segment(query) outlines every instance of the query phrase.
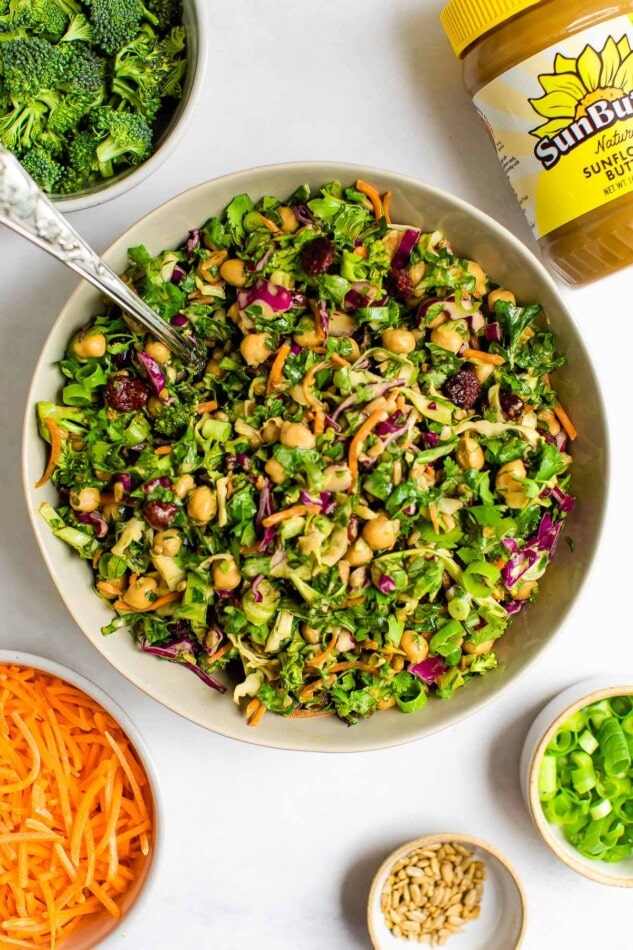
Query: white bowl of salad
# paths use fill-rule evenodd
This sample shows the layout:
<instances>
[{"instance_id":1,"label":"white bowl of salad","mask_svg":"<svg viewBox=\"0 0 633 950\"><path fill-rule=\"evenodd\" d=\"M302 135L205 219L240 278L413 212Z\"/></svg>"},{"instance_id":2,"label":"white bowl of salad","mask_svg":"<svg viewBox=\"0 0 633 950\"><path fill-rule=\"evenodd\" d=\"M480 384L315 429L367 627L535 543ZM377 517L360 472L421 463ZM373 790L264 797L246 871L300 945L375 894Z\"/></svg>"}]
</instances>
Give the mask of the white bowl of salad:
<instances>
[{"instance_id":1,"label":"white bowl of salad","mask_svg":"<svg viewBox=\"0 0 633 950\"><path fill-rule=\"evenodd\" d=\"M607 430L599 388L574 322L549 275L519 241L491 219L452 196L400 175L349 165L306 163L249 170L197 186L151 213L117 241L105 256L166 319L208 346L208 366L196 377L85 285L76 291L54 325L36 370L24 423L24 477L29 510L44 558L67 606L90 641L126 677L174 711L214 731L254 743L292 749L347 751L380 748L420 738L464 718L505 690L548 645L578 596L597 547L607 494Z\"/></svg>"}]
</instances>

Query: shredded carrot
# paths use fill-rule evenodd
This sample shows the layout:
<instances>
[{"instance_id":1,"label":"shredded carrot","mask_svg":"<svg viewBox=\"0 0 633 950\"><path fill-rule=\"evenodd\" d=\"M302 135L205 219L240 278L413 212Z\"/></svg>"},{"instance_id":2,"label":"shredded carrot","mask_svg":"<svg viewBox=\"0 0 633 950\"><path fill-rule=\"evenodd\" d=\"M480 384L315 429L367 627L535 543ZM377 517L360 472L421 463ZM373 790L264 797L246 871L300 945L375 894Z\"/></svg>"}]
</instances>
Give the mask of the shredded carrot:
<instances>
[{"instance_id":1,"label":"shredded carrot","mask_svg":"<svg viewBox=\"0 0 633 950\"><path fill-rule=\"evenodd\" d=\"M287 358L291 351L291 346L288 344L284 344L278 350L272 365L268 381L267 390L268 396L279 389L284 385L283 368Z\"/></svg>"},{"instance_id":2,"label":"shredded carrot","mask_svg":"<svg viewBox=\"0 0 633 950\"><path fill-rule=\"evenodd\" d=\"M59 427L53 418L48 415L45 419L45 424L49 433L51 441L51 448L48 462L42 475L39 480L35 483L35 488L41 487L49 481L58 463L61 451L61 433Z\"/></svg>"},{"instance_id":3,"label":"shredded carrot","mask_svg":"<svg viewBox=\"0 0 633 950\"><path fill-rule=\"evenodd\" d=\"M395 402L395 397L393 397L381 408L376 409L365 421L359 428L351 442L349 452L348 465L352 473L353 481L356 481L358 474L358 461L364 442L375 427L384 417L384 413L392 408Z\"/></svg>"},{"instance_id":4,"label":"shredded carrot","mask_svg":"<svg viewBox=\"0 0 633 950\"><path fill-rule=\"evenodd\" d=\"M460 354L462 359L498 366L503 365L505 361L504 357L499 354L495 354L469 348L467 348Z\"/></svg>"},{"instance_id":5,"label":"shredded carrot","mask_svg":"<svg viewBox=\"0 0 633 950\"><path fill-rule=\"evenodd\" d=\"M316 437L323 434L325 426L325 415L323 411L318 408L315 412L314 417L313 432Z\"/></svg>"},{"instance_id":6,"label":"shredded carrot","mask_svg":"<svg viewBox=\"0 0 633 950\"><path fill-rule=\"evenodd\" d=\"M298 504L284 510L276 512L266 517L261 522L264 528L271 527L290 519L294 517L303 516L309 514L318 514L321 510L320 505L304 504Z\"/></svg>"},{"instance_id":7,"label":"shredded carrot","mask_svg":"<svg viewBox=\"0 0 633 950\"><path fill-rule=\"evenodd\" d=\"M218 660L226 654L234 645L230 642L229 642L217 650L215 653L208 657L208 662L214 662Z\"/></svg>"},{"instance_id":8,"label":"shredded carrot","mask_svg":"<svg viewBox=\"0 0 633 950\"><path fill-rule=\"evenodd\" d=\"M368 258L368 248L362 245L358 245L354 250L353 253L357 256L361 258Z\"/></svg>"},{"instance_id":9,"label":"shredded carrot","mask_svg":"<svg viewBox=\"0 0 633 950\"><path fill-rule=\"evenodd\" d=\"M577 438L577 431L567 414L560 404L557 404L553 410L556 416L560 422L568 437L572 441Z\"/></svg>"},{"instance_id":10,"label":"shredded carrot","mask_svg":"<svg viewBox=\"0 0 633 950\"><path fill-rule=\"evenodd\" d=\"M322 688L327 688L336 682L336 676L332 674L322 679L315 680L301 687L297 694L300 701L302 702L308 699L311 699L316 691Z\"/></svg>"},{"instance_id":11,"label":"shredded carrot","mask_svg":"<svg viewBox=\"0 0 633 950\"><path fill-rule=\"evenodd\" d=\"M310 389L316 373L330 365L329 361L323 361L313 365L308 371L302 382L302 391L307 403L314 409L323 409L322 403L311 393Z\"/></svg>"},{"instance_id":12,"label":"shredded carrot","mask_svg":"<svg viewBox=\"0 0 633 950\"><path fill-rule=\"evenodd\" d=\"M141 608L133 608L122 600L117 600L114 604L115 609L121 612L145 612L154 611L173 602L181 597L181 593L177 591L172 591L167 594L161 596L146 606Z\"/></svg>"},{"instance_id":13,"label":"shredded carrot","mask_svg":"<svg viewBox=\"0 0 633 950\"><path fill-rule=\"evenodd\" d=\"M2 664L0 672L0 946L55 949L87 916L106 909L115 919L121 916L120 902L141 869L142 855L149 853L153 812L147 779L127 737L108 713L79 689L52 676L29 668Z\"/></svg>"},{"instance_id":14,"label":"shredded carrot","mask_svg":"<svg viewBox=\"0 0 633 950\"><path fill-rule=\"evenodd\" d=\"M371 185L360 179L356 181L356 189L367 196L371 202L375 217L378 222L384 215L383 203L377 190Z\"/></svg>"},{"instance_id":15,"label":"shredded carrot","mask_svg":"<svg viewBox=\"0 0 633 950\"><path fill-rule=\"evenodd\" d=\"M162 445L155 449L154 454L161 456L171 454L174 448L170 445Z\"/></svg>"},{"instance_id":16,"label":"shredded carrot","mask_svg":"<svg viewBox=\"0 0 633 950\"><path fill-rule=\"evenodd\" d=\"M269 219L261 215L261 223L273 234L280 234L281 232L280 228L273 222Z\"/></svg>"},{"instance_id":17,"label":"shredded carrot","mask_svg":"<svg viewBox=\"0 0 633 950\"><path fill-rule=\"evenodd\" d=\"M201 415L205 413L215 411L218 407L217 401L213 400L208 400L210 401L203 402L197 405L196 410L197 414Z\"/></svg>"},{"instance_id":18,"label":"shredded carrot","mask_svg":"<svg viewBox=\"0 0 633 950\"><path fill-rule=\"evenodd\" d=\"M337 638L336 634L333 633L327 646L323 651L312 658L308 661L310 666L319 667L331 656L335 648Z\"/></svg>"},{"instance_id":19,"label":"shredded carrot","mask_svg":"<svg viewBox=\"0 0 633 950\"><path fill-rule=\"evenodd\" d=\"M392 223L390 215L390 206L392 195L390 191L385 193L382 200L384 216L388 225L391 225Z\"/></svg>"},{"instance_id":20,"label":"shredded carrot","mask_svg":"<svg viewBox=\"0 0 633 950\"><path fill-rule=\"evenodd\" d=\"M251 727L256 727L263 717L266 711L266 707L264 705L258 698L254 698L247 706L246 711L247 725Z\"/></svg>"},{"instance_id":21,"label":"shredded carrot","mask_svg":"<svg viewBox=\"0 0 633 950\"><path fill-rule=\"evenodd\" d=\"M356 669L378 675L380 674L380 669L370 666L369 664L358 661L343 661L332 666L329 671L332 673L343 672L352 669Z\"/></svg>"},{"instance_id":22,"label":"shredded carrot","mask_svg":"<svg viewBox=\"0 0 633 950\"><path fill-rule=\"evenodd\" d=\"M332 364L339 367L348 367L351 365L348 360L342 357L338 354L332 354L330 358Z\"/></svg>"}]
</instances>

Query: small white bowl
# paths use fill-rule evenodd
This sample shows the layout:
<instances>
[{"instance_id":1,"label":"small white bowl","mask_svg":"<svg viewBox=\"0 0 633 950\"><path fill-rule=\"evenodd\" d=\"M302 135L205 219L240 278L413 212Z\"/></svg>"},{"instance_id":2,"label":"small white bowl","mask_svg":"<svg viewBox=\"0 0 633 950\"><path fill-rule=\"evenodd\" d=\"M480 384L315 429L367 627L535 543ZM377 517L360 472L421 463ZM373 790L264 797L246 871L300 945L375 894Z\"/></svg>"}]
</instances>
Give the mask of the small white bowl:
<instances>
[{"instance_id":1,"label":"small white bowl","mask_svg":"<svg viewBox=\"0 0 633 950\"><path fill-rule=\"evenodd\" d=\"M209 42L207 28L208 4L203 0L183 0L183 22L187 30L187 53L188 67L181 100L175 105L173 115L158 139L157 146L151 157L139 165L125 170L75 195L54 198L55 205L64 213L84 210L105 203L126 193L146 179L169 157L184 135L192 119L202 90L208 57Z\"/></svg>"},{"instance_id":2,"label":"small white bowl","mask_svg":"<svg viewBox=\"0 0 633 950\"><path fill-rule=\"evenodd\" d=\"M579 854L565 838L560 828L548 822L543 812L538 791L538 781L541 764L547 746L559 728L572 714L585 707L599 701L623 695L633 695L633 675L612 674L591 678L571 686L552 699L537 716L526 737L520 761L520 777L523 796L535 826L545 843L560 860L571 869L596 882L606 885L633 888L633 858L613 864L589 859Z\"/></svg>"},{"instance_id":3,"label":"small white bowl","mask_svg":"<svg viewBox=\"0 0 633 950\"><path fill-rule=\"evenodd\" d=\"M152 848L140 871L119 903L121 917L117 921L105 910L86 916L75 930L63 939L63 950L90 950L122 926L127 926L133 916L142 913L145 895L148 887L152 884L162 848L163 809L158 776L145 741L135 725L125 712L108 694L82 675L62 665L43 657L23 652L10 650L0 650L0 664L29 667L57 677L77 687L101 705L113 718L131 741L148 780L152 798L153 814Z\"/></svg>"},{"instance_id":4,"label":"small white bowl","mask_svg":"<svg viewBox=\"0 0 633 950\"><path fill-rule=\"evenodd\" d=\"M383 890L394 865L413 850L436 844L455 843L468 847L476 860L484 861L486 875L479 919L467 921L462 932L451 935L446 944L453 950L516 950L521 944L525 933L527 912L525 891L514 868L498 850L484 841L467 835L443 833L423 837L406 843L389 855L382 864L374 879L369 896L367 916L370 937L375 950L398 950L410 945L410 941L402 937L395 937L387 927L381 907L381 899Z\"/></svg>"}]
</instances>

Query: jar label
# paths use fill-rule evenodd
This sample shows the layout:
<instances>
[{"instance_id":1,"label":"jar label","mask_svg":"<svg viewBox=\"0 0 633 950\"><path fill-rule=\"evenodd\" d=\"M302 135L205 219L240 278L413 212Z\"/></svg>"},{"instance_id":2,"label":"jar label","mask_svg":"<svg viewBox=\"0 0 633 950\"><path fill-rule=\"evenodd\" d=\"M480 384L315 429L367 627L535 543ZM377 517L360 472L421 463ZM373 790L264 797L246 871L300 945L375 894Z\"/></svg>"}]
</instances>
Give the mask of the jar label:
<instances>
[{"instance_id":1,"label":"jar label","mask_svg":"<svg viewBox=\"0 0 633 950\"><path fill-rule=\"evenodd\" d=\"M611 19L559 42L502 74L478 92L474 102L492 138L502 165L537 238L542 237L585 214L633 191L633 15Z\"/></svg>"}]
</instances>

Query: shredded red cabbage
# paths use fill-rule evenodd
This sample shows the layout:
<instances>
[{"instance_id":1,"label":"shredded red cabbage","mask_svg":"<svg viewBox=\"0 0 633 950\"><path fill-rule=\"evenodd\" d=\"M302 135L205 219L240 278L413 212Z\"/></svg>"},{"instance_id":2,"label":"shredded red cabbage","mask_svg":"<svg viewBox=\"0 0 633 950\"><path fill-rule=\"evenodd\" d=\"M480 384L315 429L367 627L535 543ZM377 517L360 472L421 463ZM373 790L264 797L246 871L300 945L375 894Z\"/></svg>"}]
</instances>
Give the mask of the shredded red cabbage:
<instances>
[{"instance_id":1,"label":"shredded red cabbage","mask_svg":"<svg viewBox=\"0 0 633 950\"><path fill-rule=\"evenodd\" d=\"M186 271L178 264L176 264L172 272L171 278L171 282L177 285L183 280L186 275Z\"/></svg>"},{"instance_id":2,"label":"shredded red cabbage","mask_svg":"<svg viewBox=\"0 0 633 950\"><path fill-rule=\"evenodd\" d=\"M417 241L420 234L420 230L411 229L407 229L404 233L397 248L391 263L394 269L399 270L408 266L413 248Z\"/></svg>"},{"instance_id":3,"label":"shredded red cabbage","mask_svg":"<svg viewBox=\"0 0 633 950\"><path fill-rule=\"evenodd\" d=\"M568 514L574 509L575 501L571 495L564 492L560 487L557 486L551 490L551 495L554 499L563 513Z\"/></svg>"},{"instance_id":4,"label":"shredded red cabbage","mask_svg":"<svg viewBox=\"0 0 633 950\"><path fill-rule=\"evenodd\" d=\"M432 684L448 670L442 657L429 657L417 664L413 664L409 666L408 671L414 675L418 676L423 682L429 685Z\"/></svg>"},{"instance_id":5,"label":"shredded red cabbage","mask_svg":"<svg viewBox=\"0 0 633 950\"><path fill-rule=\"evenodd\" d=\"M107 523L99 511L93 511L91 512L77 512L76 514L77 520L83 523L92 525L96 530L96 537L100 539L106 536L108 529Z\"/></svg>"},{"instance_id":6,"label":"shredded red cabbage","mask_svg":"<svg viewBox=\"0 0 633 950\"><path fill-rule=\"evenodd\" d=\"M194 252L200 245L200 232L198 229L194 229L189 232L189 236L186 245L186 255L189 260Z\"/></svg>"},{"instance_id":7,"label":"shredded red cabbage","mask_svg":"<svg viewBox=\"0 0 633 950\"><path fill-rule=\"evenodd\" d=\"M197 645L191 640L186 638L167 644L158 645L149 644L144 637L140 642L141 649L146 653L158 656L168 660L178 662L193 672L207 685L221 693L226 692L226 688L203 670L195 663L188 660L180 659L184 656L189 655L196 656Z\"/></svg>"},{"instance_id":8,"label":"shredded red cabbage","mask_svg":"<svg viewBox=\"0 0 633 950\"><path fill-rule=\"evenodd\" d=\"M120 484L124 492L129 492L132 488L132 477L130 473L126 472L123 472L116 475L113 482Z\"/></svg>"},{"instance_id":9,"label":"shredded red cabbage","mask_svg":"<svg viewBox=\"0 0 633 950\"><path fill-rule=\"evenodd\" d=\"M320 506L321 510L324 515L331 515L336 509L336 502L331 491L326 491L320 492L319 496L315 498L305 491L301 491L300 495L300 499L303 504L310 505L316 505Z\"/></svg>"},{"instance_id":10,"label":"shredded red cabbage","mask_svg":"<svg viewBox=\"0 0 633 950\"><path fill-rule=\"evenodd\" d=\"M260 584L266 577L262 574L258 574L251 582L251 589L255 603L261 603L263 600L263 595L259 589Z\"/></svg>"},{"instance_id":11,"label":"shredded red cabbage","mask_svg":"<svg viewBox=\"0 0 633 950\"><path fill-rule=\"evenodd\" d=\"M166 380L162 370L156 360L143 351L137 352L137 358L153 390L158 397L164 396L166 392L165 387Z\"/></svg>"},{"instance_id":12,"label":"shredded red cabbage","mask_svg":"<svg viewBox=\"0 0 633 950\"><path fill-rule=\"evenodd\" d=\"M172 482L170 478L166 476L159 476L143 484L142 487L143 491L149 494L150 493L159 487L169 489L172 487Z\"/></svg>"},{"instance_id":13,"label":"shredded red cabbage","mask_svg":"<svg viewBox=\"0 0 633 950\"><path fill-rule=\"evenodd\" d=\"M292 295L286 288L264 279L259 279L251 288L238 291L237 300L239 309L243 310L255 304L262 303L270 307L273 313L287 311L293 306Z\"/></svg>"},{"instance_id":14,"label":"shredded red cabbage","mask_svg":"<svg viewBox=\"0 0 633 950\"><path fill-rule=\"evenodd\" d=\"M314 219L307 205L303 204L298 204L292 208L296 217L300 224L304 225L313 223Z\"/></svg>"},{"instance_id":15,"label":"shredded red cabbage","mask_svg":"<svg viewBox=\"0 0 633 950\"><path fill-rule=\"evenodd\" d=\"M396 585L393 579L387 575L382 574L379 579L377 586L381 593L385 594L389 594L394 592L396 588Z\"/></svg>"},{"instance_id":16,"label":"shredded red cabbage","mask_svg":"<svg viewBox=\"0 0 633 950\"><path fill-rule=\"evenodd\" d=\"M490 342L494 342L500 344L502 341L501 329L499 323L495 322L487 325L485 329L485 335L486 339Z\"/></svg>"}]
</instances>

